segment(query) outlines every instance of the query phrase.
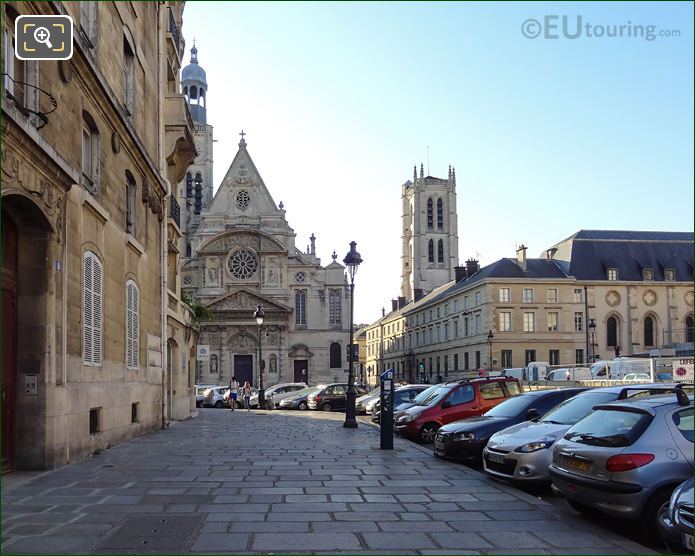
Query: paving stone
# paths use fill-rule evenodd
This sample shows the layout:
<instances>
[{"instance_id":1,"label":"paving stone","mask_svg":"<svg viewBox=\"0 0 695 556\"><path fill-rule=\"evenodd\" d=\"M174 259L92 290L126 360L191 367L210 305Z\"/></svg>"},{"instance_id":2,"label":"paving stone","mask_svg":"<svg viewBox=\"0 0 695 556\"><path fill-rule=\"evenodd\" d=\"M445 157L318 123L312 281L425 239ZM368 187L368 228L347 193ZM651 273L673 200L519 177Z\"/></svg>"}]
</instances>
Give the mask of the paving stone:
<instances>
[{"instance_id":1,"label":"paving stone","mask_svg":"<svg viewBox=\"0 0 695 556\"><path fill-rule=\"evenodd\" d=\"M332 502L341 502L346 503L355 502L359 503L364 501L363 496L355 494L332 494L328 496Z\"/></svg>"},{"instance_id":2,"label":"paving stone","mask_svg":"<svg viewBox=\"0 0 695 556\"><path fill-rule=\"evenodd\" d=\"M269 511L270 505L264 504L238 503L240 504L205 504L200 506L198 511L202 513L265 513Z\"/></svg>"},{"instance_id":3,"label":"paving stone","mask_svg":"<svg viewBox=\"0 0 695 556\"><path fill-rule=\"evenodd\" d=\"M401 519L395 513L383 512L358 512L353 511L349 512L335 512L333 515L336 521L370 521L374 522L385 521L398 521Z\"/></svg>"},{"instance_id":4,"label":"paving stone","mask_svg":"<svg viewBox=\"0 0 695 556\"><path fill-rule=\"evenodd\" d=\"M234 551L238 552L245 551L249 540L249 534L243 533L206 533L198 536L191 546L191 551L198 551L209 552L220 551L225 552Z\"/></svg>"},{"instance_id":5,"label":"paving stone","mask_svg":"<svg viewBox=\"0 0 695 556\"><path fill-rule=\"evenodd\" d=\"M282 551L288 549L295 549L300 546L305 551L326 550L358 550L362 548L359 538L354 533L339 533L335 532L327 533L288 533L259 533L254 535L252 549L256 550L271 551Z\"/></svg>"},{"instance_id":6,"label":"paving stone","mask_svg":"<svg viewBox=\"0 0 695 556\"><path fill-rule=\"evenodd\" d=\"M405 521L391 522L380 522L378 525L381 530L387 532L416 532L420 531L425 532L450 532L455 530L451 526L444 522L426 521L417 521L403 520Z\"/></svg>"},{"instance_id":7,"label":"paving stone","mask_svg":"<svg viewBox=\"0 0 695 556\"><path fill-rule=\"evenodd\" d=\"M19 536L26 535L31 536L36 535L40 535L56 527L56 523L49 523L45 524L37 523L24 523L22 524L15 525L6 530L3 527L3 533L7 532L14 536Z\"/></svg>"},{"instance_id":8,"label":"paving stone","mask_svg":"<svg viewBox=\"0 0 695 556\"><path fill-rule=\"evenodd\" d=\"M542 539L553 547L558 548L571 548L579 546L592 548L595 547L614 547L615 544L599 536L591 534L573 531L560 532L551 530L537 533Z\"/></svg>"},{"instance_id":9,"label":"paving stone","mask_svg":"<svg viewBox=\"0 0 695 556\"><path fill-rule=\"evenodd\" d=\"M199 533L226 533L229 527L229 522L204 522L200 528Z\"/></svg>"},{"instance_id":10,"label":"paving stone","mask_svg":"<svg viewBox=\"0 0 695 556\"><path fill-rule=\"evenodd\" d=\"M95 540L89 537L79 536L50 536L50 543L46 537L42 536L34 536L20 538L9 544L4 546L3 551L4 554L18 554L22 553L37 554L72 554L89 551L95 543Z\"/></svg>"},{"instance_id":11,"label":"paving stone","mask_svg":"<svg viewBox=\"0 0 695 556\"><path fill-rule=\"evenodd\" d=\"M272 522L234 522L229 525L229 532L246 532L250 533L273 532L309 532L309 523L293 521L281 522L274 521Z\"/></svg>"},{"instance_id":12,"label":"paving stone","mask_svg":"<svg viewBox=\"0 0 695 556\"><path fill-rule=\"evenodd\" d=\"M69 524L62 525L52 533L52 535L61 536L99 536L104 534L115 527L111 524L99 523L67 523Z\"/></svg>"},{"instance_id":13,"label":"paving stone","mask_svg":"<svg viewBox=\"0 0 695 556\"><path fill-rule=\"evenodd\" d=\"M222 521L226 522L245 521L256 521L261 522L265 520L266 513L210 513L206 515L205 520L207 522Z\"/></svg>"},{"instance_id":14,"label":"paving stone","mask_svg":"<svg viewBox=\"0 0 695 556\"><path fill-rule=\"evenodd\" d=\"M382 532L378 533L365 533L362 535L368 547L372 549L405 549L410 548L415 549L436 548L436 546L429 537L420 532L401 532L395 533Z\"/></svg>"},{"instance_id":15,"label":"paving stone","mask_svg":"<svg viewBox=\"0 0 695 556\"><path fill-rule=\"evenodd\" d=\"M287 495L285 498L285 502L290 503L296 503L319 502L328 502L328 495L313 495L303 494L301 495Z\"/></svg>"},{"instance_id":16,"label":"paving stone","mask_svg":"<svg viewBox=\"0 0 695 556\"><path fill-rule=\"evenodd\" d=\"M549 545L536 536L530 533L521 531L511 532L505 532L495 531L497 532L480 533L480 536L488 541L497 548L511 549L524 548L532 549L541 548L547 548Z\"/></svg>"},{"instance_id":17,"label":"paving stone","mask_svg":"<svg viewBox=\"0 0 695 556\"><path fill-rule=\"evenodd\" d=\"M472 494L458 493L433 493L428 495L433 501L440 502L464 502L475 501L479 499L471 495Z\"/></svg>"},{"instance_id":18,"label":"paving stone","mask_svg":"<svg viewBox=\"0 0 695 556\"><path fill-rule=\"evenodd\" d=\"M329 521L323 522L313 522L309 525L314 532L324 533L333 532L350 532L354 533L369 532L375 532L379 530L376 523L372 522Z\"/></svg>"},{"instance_id":19,"label":"paving stone","mask_svg":"<svg viewBox=\"0 0 695 556\"><path fill-rule=\"evenodd\" d=\"M544 520L552 517L551 514L541 511L528 510L519 512L519 511L502 510L492 511L486 510L485 513L493 519L498 520L509 520L513 519L522 520ZM506 507L506 503L505 505L501 507Z\"/></svg>"},{"instance_id":20,"label":"paving stone","mask_svg":"<svg viewBox=\"0 0 695 556\"><path fill-rule=\"evenodd\" d=\"M343 503L327 502L318 502L314 503L294 503L272 504L271 507L271 513L286 512L296 512L300 513L305 512L340 512L348 510L347 504Z\"/></svg>"},{"instance_id":21,"label":"paving stone","mask_svg":"<svg viewBox=\"0 0 695 556\"><path fill-rule=\"evenodd\" d=\"M492 520L488 518L487 521L453 521L449 518L450 525L458 531L467 532L523 531L536 532L542 535L547 531L555 531L559 530L568 531L576 530L576 524L561 521L545 520L535 520L531 521L515 520L500 521L496 520Z\"/></svg>"},{"instance_id":22,"label":"paving stone","mask_svg":"<svg viewBox=\"0 0 695 556\"><path fill-rule=\"evenodd\" d=\"M396 503L350 503L349 505L351 509L355 511L384 512L396 512L403 511L404 507L402 504Z\"/></svg>"},{"instance_id":23,"label":"paving stone","mask_svg":"<svg viewBox=\"0 0 695 556\"><path fill-rule=\"evenodd\" d=\"M458 549L483 549L494 548L492 544L488 542L480 536L474 533L443 533L435 532L430 535L441 548Z\"/></svg>"},{"instance_id":24,"label":"paving stone","mask_svg":"<svg viewBox=\"0 0 695 556\"><path fill-rule=\"evenodd\" d=\"M331 521L331 514L327 513L313 512L300 513L282 512L275 512L267 515L267 521L274 522L307 521ZM346 511L341 513L347 513Z\"/></svg>"}]
</instances>

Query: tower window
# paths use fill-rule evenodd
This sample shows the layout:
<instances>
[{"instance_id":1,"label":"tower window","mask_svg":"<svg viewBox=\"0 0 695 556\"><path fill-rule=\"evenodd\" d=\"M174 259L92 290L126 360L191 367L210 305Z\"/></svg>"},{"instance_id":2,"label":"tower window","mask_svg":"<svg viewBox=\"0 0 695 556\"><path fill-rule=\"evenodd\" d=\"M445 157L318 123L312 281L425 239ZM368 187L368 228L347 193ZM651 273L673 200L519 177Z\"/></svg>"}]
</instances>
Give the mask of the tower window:
<instances>
[{"instance_id":1,"label":"tower window","mask_svg":"<svg viewBox=\"0 0 695 556\"><path fill-rule=\"evenodd\" d=\"M428 229L433 229L433 202L432 198L428 198L427 205L427 225Z\"/></svg>"},{"instance_id":2,"label":"tower window","mask_svg":"<svg viewBox=\"0 0 695 556\"><path fill-rule=\"evenodd\" d=\"M202 208L202 178L200 173L196 173L194 183L194 215L200 215Z\"/></svg>"},{"instance_id":3,"label":"tower window","mask_svg":"<svg viewBox=\"0 0 695 556\"><path fill-rule=\"evenodd\" d=\"M186 176L186 198L188 198L192 197L193 193L193 181L191 173L187 173Z\"/></svg>"},{"instance_id":4,"label":"tower window","mask_svg":"<svg viewBox=\"0 0 695 556\"><path fill-rule=\"evenodd\" d=\"M135 180L130 172L126 170L126 214L125 231L130 234L136 235L137 227L137 215L136 186Z\"/></svg>"},{"instance_id":5,"label":"tower window","mask_svg":"<svg viewBox=\"0 0 695 556\"><path fill-rule=\"evenodd\" d=\"M133 116L135 109L135 61L134 50L127 38L124 35L123 48L123 53L124 59L123 63L124 75L124 103L126 110L128 116Z\"/></svg>"},{"instance_id":6,"label":"tower window","mask_svg":"<svg viewBox=\"0 0 695 556\"><path fill-rule=\"evenodd\" d=\"M341 357L341 347L340 343L336 342L332 342L330 345L329 356L329 368L339 368L342 366Z\"/></svg>"},{"instance_id":7,"label":"tower window","mask_svg":"<svg viewBox=\"0 0 695 556\"><path fill-rule=\"evenodd\" d=\"M439 239L441 240L438 240L438 262L443 264L444 260L444 249L443 240Z\"/></svg>"},{"instance_id":8,"label":"tower window","mask_svg":"<svg viewBox=\"0 0 695 556\"><path fill-rule=\"evenodd\" d=\"M443 230L443 202L441 198L437 200L437 226L439 230Z\"/></svg>"},{"instance_id":9,"label":"tower window","mask_svg":"<svg viewBox=\"0 0 695 556\"><path fill-rule=\"evenodd\" d=\"M434 243L432 239L430 239L428 243L428 259L430 263L434 263Z\"/></svg>"}]
</instances>

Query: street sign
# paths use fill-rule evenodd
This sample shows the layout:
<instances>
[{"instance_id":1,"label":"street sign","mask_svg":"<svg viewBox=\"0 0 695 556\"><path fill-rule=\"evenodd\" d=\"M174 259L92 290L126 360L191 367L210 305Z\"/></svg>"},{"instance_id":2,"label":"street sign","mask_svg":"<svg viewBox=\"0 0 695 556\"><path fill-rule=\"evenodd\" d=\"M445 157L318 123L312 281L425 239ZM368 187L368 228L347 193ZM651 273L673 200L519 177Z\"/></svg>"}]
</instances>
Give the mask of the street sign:
<instances>
[{"instance_id":1,"label":"street sign","mask_svg":"<svg viewBox=\"0 0 695 556\"><path fill-rule=\"evenodd\" d=\"M210 345L197 345L197 358L196 356L197 361L210 361Z\"/></svg>"}]
</instances>

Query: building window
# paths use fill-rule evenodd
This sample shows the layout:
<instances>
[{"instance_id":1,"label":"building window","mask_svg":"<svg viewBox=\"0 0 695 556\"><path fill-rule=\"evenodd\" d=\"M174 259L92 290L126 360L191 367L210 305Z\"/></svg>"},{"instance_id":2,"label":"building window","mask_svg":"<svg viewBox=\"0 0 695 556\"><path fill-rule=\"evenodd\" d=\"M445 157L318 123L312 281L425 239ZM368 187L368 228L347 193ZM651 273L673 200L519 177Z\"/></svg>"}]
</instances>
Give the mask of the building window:
<instances>
[{"instance_id":1,"label":"building window","mask_svg":"<svg viewBox=\"0 0 695 556\"><path fill-rule=\"evenodd\" d=\"M440 197L437 201L437 227L439 230L443 230L443 202L441 198Z\"/></svg>"},{"instance_id":2,"label":"building window","mask_svg":"<svg viewBox=\"0 0 695 556\"><path fill-rule=\"evenodd\" d=\"M432 239L430 239L428 243L428 260L431 264L432 263L434 262L434 243Z\"/></svg>"},{"instance_id":3,"label":"building window","mask_svg":"<svg viewBox=\"0 0 695 556\"><path fill-rule=\"evenodd\" d=\"M549 350L549 364L552 365L558 365L560 364L559 359L560 361L560 351L556 349L553 349Z\"/></svg>"},{"instance_id":4,"label":"building window","mask_svg":"<svg viewBox=\"0 0 695 556\"><path fill-rule=\"evenodd\" d=\"M644 346L655 346L655 330L656 328L655 323L655 319L651 316L647 316L644 321Z\"/></svg>"},{"instance_id":5,"label":"building window","mask_svg":"<svg viewBox=\"0 0 695 556\"><path fill-rule=\"evenodd\" d=\"M453 321L454 331L454 338L458 338L459 336L459 323L458 319L454 319Z\"/></svg>"},{"instance_id":6,"label":"building window","mask_svg":"<svg viewBox=\"0 0 695 556\"><path fill-rule=\"evenodd\" d=\"M139 368L139 321L140 293L136 283L129 279L126 283L126 366L130 369L135 369Z\"/></svg>"},{"instance_id":7,"label":"building window","mask_svg":"<svg viewBox=\"0 0 695 556\"><path fill-rule=\"evenodd\" d=\"M443 240L441 239L439 240L438 241L438 262L443 264L444 260L444 249Z\"/></svg>"},{"instance_id":8,"label":"building window","mask_svg":"<svg viewBox=\"0 0 695 556\"><path fill-rule=\"evenodd\" d=\"M300 325L307 325L306 310L306 290L297 290L295 294L295 324Z\"/></svg>"},{"instance_id":9,"label":"building window","mask_svg":"<svg viewBox=\"0 0 695 556\"><path fill-rule=\"evenodd\" d=\"M481 356L480 351L475 351L475 367L476 369L480 369L481 367Z\"/></svg>"},{"instance_id":10,"label":"building window","mask_svg":"<svg viewBox=\"0 0 695 556\"><path fill-rule=\"evenodd\" d=\"M341 324L342 320L341 309L341 294L340 290L330 290L329 295L329 320L331 325L337 325Z\"/></svg>"},{"instance_id":11,"label":"building window","mask_svg":"<svg viewBox=\"0 0 695 556\"><path fill-rule=\"evenodd\" d=\"M469 306L469 301L468 296L464 296L463 302L463 306L464 310L467 310Z\"/></svg>"},{"instance_id":12,"label":"building window","mask_svg":"<svg viewBox=\"0 0 695 556\"><path fill-rule=\"evenodd\" d=\"M523 288L523 290L522 299L523 303L533 303L534 299L534 292L533 288Z\"/></svg>"},{"instance_id":13,"label":"building window","mask_svg":"<svg viewBox=\"0 0 695 556\"><path fill-rule=\"evenodd\" d=\"M26 62L16 57L16 47L14 31L17 14L14 9L8 6L4 8L3 44L2 71L7 74L3 79L5 93L16 102L19 106L26 107L26 92L24 83L27 83L26 68Z\"/></svg>"},{"instance_id":14,"label":"building window","mask_svg":"<svg viewBox=\"0 0 695 556\"><path fill-rule=\"evenodd\" d=\"M444 341L448 341L449 337L449 327L448 323L445 323L444 328Z\"/></svg>"},{"instance_id":15,"label":"building window","mask_svg":"<svg viewBox=\"0 0 695 556\"><path fill-rule=\"evenodd\" d=\"M190 199L193 195L193 181L192 176L190 172L189 171L186 175L186 188L185 197Z\"/></svg>"},{"instance_id":16,"label":"building window","mask_svg":"<svg viewBox=\"0 0 695 556\"><path fill-rule=\"evenodd\" d=\"M427 205L427 225L428 229L433 229L433 202L432 198L428 198Z\"/></svg>"},{"instance_id":17,"label":"building window","mask_svg":"<svg viewBox=\"0 0 695 556\"><path fill-rule=\"evenodd\" d=\"M254 275L258 268L258 260L255 254L251 251L247 249L240 249L230 256L227 262L228 271L236 278L241 279L247 279Z\"/></svg>"},{"instance_id":18,"label":"building window","mask_svg":"<svg viewBox=\"0 0 695 556\"><path fill-rule=\"evenodd\" d=\"M501 350L501 364L502 368L509 368L513 366L512 361L512 350Z\"/></svg>"},{"instance_id":19,"label":"building window","mask_svg":"<svg viewBox=\"0 0 695 556\"><path fill-rule=\"evenodd\" d=\"M512 328L511 321L511 312L499 312L499 332L511 332Z\"/></svg>"},{"instance_id":20,"label":"building window","mask_svg":"<svg viewBox=\"0 0 695 556\"><path fill-rule=\"evenodd\" d=\"M555 332L559 330L559 312L547 312L547 331L551 332Z\"/></svg>"},{"instance_id":21,"label":"building window","mask_svg":"<svg viewBox=\"0 0 695 556\"><path fill-rule=\"evenodd\" d=\"M441 327L438 325L436 328L436 341L437 343L441 342Z\"/></svg>"},{"instance_id":22,"label":"building window","mask_svg":"<svg viewBox=\"0 0 695 556\"><path fill-rule=\"evenodd\" d=\"M83 112L82 133L82 186L93 195L98 196L100 191L99 184L99 133L93 118L87 112Z\"/></svg>"},{"instance_id":23,"label":"building window","mask_svg":"<svg viewBox=\"0 0 695 556\"><path fill-rule=\"evenodd\" d=\"M685 320L685 327L686 325L685 334L685 342L692 343L694 334L693 333L693 316L687 316Z\"/></svg>"},{"instance_id":24,"label":"building window","mask_svg":"<svg viewBox=\"0 0 695 556\"><path fill-rule=\"evenodd\" d=\"M643 271L643 280L648 281L652 281L653 279L653 269L651 268L644 268Z\"/></svg>"},{"instance_id":25,"label":"building window","mask_svg":"<svg viewBox=\"0 0 695 556\"><path fill-rule=\"evenodd\" d=\"M100 416L101 408L91 408L89 414L89 429L90 435L95 435L99 433L101 429L100 424Z\"/></svg>"},{"instance_id":26,"label":"building window","mask_svg":"<svg viewBox=\"0 0 695 556\"><path fill-rule=\"evenodd\" d=\"M199 215L202 210L202 177L200 173L196 173L194 180L194 198L193 202L194 214Z\"/></svg>"},{"instance_id":27,"label":"building window","mask_svg":"<svg viewBox=\"0 0 695 556\"><path fill-rule=\"evenodd\" d=\"M137 229L137 189L135 180L130 172L126 170L126 215L125 230L126 232L135 236Z\"/></svg>"},{"instance_id":28,"label":"building window","mask_svg":"<svg viewBox=\"0 0 695 556\"><path fill-rule=\"evenodd\" d=\"M582 349L576 349L575 352L575 363L578 364L583 364L584 362L584 350Z\"/></svg>"},{"instance_id":29,"label":"building window","mask_svg":"<svg viewBox=\"0 0 695 556\"><path fill-rule=\"evenodd\" d=\"M87 366L101 366L102 360L102 317L103 267L98 257L92 252L87 251L84 255L83 292L83 363Z\"/></svg>"},{"instance_id":30,"label":"building window","mask_svg":"<svg viewBox=\"0 0 695 556\"><path fill-rule=\"evenodd\" d=\"M458 371L459 363L459 357L458 353L455 353L453 357L453 359L454 371Z\"/></svg>"},{"instance_id":31,"label":"building window","mask_svg":"<svg viewBox=\"0 0 695 556\"><path fill-rule=\"evenodd\" d=\"M480 291L476 291L474 295L475 295L475 306L477 306L481 304L481 293Z\"/></svg>"},{"instance_id":32,"label":"building window","mask_svg":"<svg viewBox=\"0 0 695 556\"><path fill-rule=\"evenodd\" d=\"M531 349L527 349L526 351L525 349L525 366L527 366L531 363L536 361L536 350Z\"/></svg>"},{"instance_id":33,"label":"building window","mask_svg":"<svg viewBox=\"0 0 695 556\"><path fill-rule=\"evenodd\" d=\"M535 313L531 312L523 312L523 332L535 332Z\"/></svg>"},{"instance_id":34,"label":"building window","mask_svg":"<svg viewBox=\"0 0 695 556\"><path fill-rule=\"evenodd\" d=\"M127 37L124 34L123 43L123 61L124 83L124 104L127 116L132 117L135 111L135 101L136 97L135 90L135 62L134 49Z\"/></svg>"},{"instance_id":35,"label":"building window","mask_svg":"<svg viewBox=\"0 0 695 556\"><path fill-rule=\"evenodd\" d=\"M574 315L574 331L579 332L583 331L583 313L581 312L575 312Z\"/></svg>"},{"instance_id":36,"label":"building window","mask_svg":"<svg viewBox=\"0 0 695 556\"><path fill-rule=\"evenodd\" d=\"M664 272L664 277L665 281L675 281L675 269L671 268L666 268Z\"/></svg>"},{"instance_id":37,"label":"building window","mask_svg":"<svg viewBox=\"0 0 695 556\"><path fill-rule=\"evenodd\" d=\"M330 368L341 368L342 364L341 357L341 347L340 343L336 342L331 342L329 352L329 357L330 361L329 364Z\"/></svg>"},{"instance_id":38,"label":"building window","mask_svg":"<svg viewBox=\"0 0 695 556\"><path fill-rule=\"evenodd\" d=\"M573 294L575 304L576 303L582 303L583 301L583 293L582 289L578 288L575 288Z\"/></svg>"},{"instance_id":39,"label":"building window","mask_svg":"<svg viewBox=\"0 0 695 556\"><path fill-rule=\"evenodd\" d=\"M139 403L135 402L137 403L131 403L131 423L138 423L139 421L138 415Z\"/></svg>"},{"instance_id":40,"label":"building window","mask_svg":"<svg viewBox=\"0 0 695 556\"><path fill-rule=\"evenodd\" d=\"M463 334L465 338L466 337L469 335L469 321L467 317L465 317L463 322L464 326L464 330Z\"/></svg>"},{"instance_id":41,"label":"building window","mask_svg":"<svg viewBox=\"0 0 695 556\"><path fill-rule=\"evenodd\" d=\"M465 353L464 354L464 370L468 370L470 368L469 361L469 353L467 352Z\"/></svg>"},{"instance_id":42,"label":"building window","mask_svg":"<svg viewBox=\"0 0 695 556\"><path fill-rule=\"evenodd\" d=\"M614 316L612 316L607 319L606 325L607 339L607 347L615 347L619 345L619 320Z\"/></svg>"},{"instance_id":43,"label":"building window","mask_svg":"<svg viewBox=\"0 0 695 556\"><path fill-rule=\"evenodd\" d=\"M479 313L474 315L475 334L480 334L481 326L481 316Z\"/></svg>"},{"instance_id":44,"label":"building window","mask_svg":"<svg viewBox=\"0 0 695 556\"><path fill-rule=\"evenodd\" d=\"M87 39L88 47L91 49L96 49L97 43L98 4L97 1L82 0L80 3L80 27L83 37Z\"/></svg>"},{"instance_id":45,"label":"building window","mask_svg":"<svg viewBox=\"0 0 695 556\"><path fill-rule=\"evenodd\" d=\"M510 288L499 288L499 302L504 303L509 303L511 298L510 293Z\"/></svg>"},{"instance_id":46,"label":"building window","mask_svg":"<svg viewBox=\"0 0 695 556\"><path fill-rule=\"evenodd\" d=\"M547 291L547 302L550 303L557 303L558 301L558 289L556 288L548 288Z\"/></svg>"},{"instance_id":47,"label":"building window","mask_svg":"<svg viewBox=\"0 0 695 556\"><path fill-rule=\"evenodd\" d=\"M607 279L610 281L617 281L618 279L618 269L614 268L609 268L607 271Z\"/></svg>"}]
</instances>

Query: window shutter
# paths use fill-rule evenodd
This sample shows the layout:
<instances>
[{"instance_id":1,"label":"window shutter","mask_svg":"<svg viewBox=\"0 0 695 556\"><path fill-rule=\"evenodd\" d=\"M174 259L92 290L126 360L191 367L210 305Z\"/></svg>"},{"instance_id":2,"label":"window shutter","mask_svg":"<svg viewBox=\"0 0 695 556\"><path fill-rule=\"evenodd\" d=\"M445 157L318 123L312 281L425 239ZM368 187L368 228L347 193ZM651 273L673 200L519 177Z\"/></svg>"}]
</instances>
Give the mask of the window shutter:
<instances>
[{"instance_id":1,"label":"window shutter","mask_svg":"<svg viewBox=\"0 0 695 556\"><path fill-rule=\"evenodd\" d=\"M100 366L102 362L102 291L103 275L101 263L97 257L93 255L93 347L93 366Z\"/></svg>"},{"instance_id":2,"label":"window shutter","mask_svg":"<svg viewBox=\"0 0 695 556\"><path fill-rule=\"evenodd\" d=\"M84 294L83 321L83 364L92 366L93 362L93 271L93 259L91 253L86 253L84 259L84 275L83 290Z\"/></svg>"},{"instance_id":3,"label":"window shutter","mask_svg":"<svg viewBox=\"0 0 695 556\"><path fill-rule=\"evenodd\" d=\"M129 280L126 285L126 368L132 368L132 333L133 291L132 284Z\"/></svg>"},{"instance_id":4,"label":"window shutter","mask_svg":"<svg viewBox=\"0 0 695 556\"><path fill-rule=\"evenodd\" d=\"M127 302L126 305L126 364L128 368L139 368L139 291L136 284L132 281L128 281L126 291Z\"/></svg>"},{"instance_id":5,"label":"window shutter","mask_svg":"<svg viewBox=\"0 0 695 556\"><path fill-rule=\"evenodd\" d=\"M133 282L133 327L132 325L133 333L133 367L139 367L139 290Z\"/></svg>"}]
</instances>

